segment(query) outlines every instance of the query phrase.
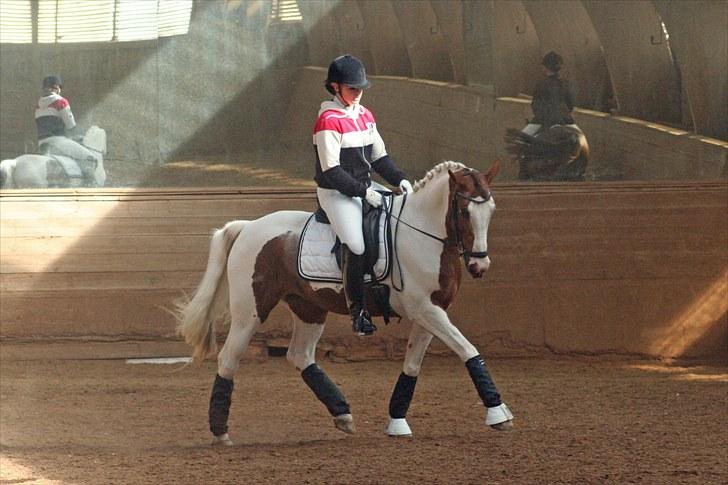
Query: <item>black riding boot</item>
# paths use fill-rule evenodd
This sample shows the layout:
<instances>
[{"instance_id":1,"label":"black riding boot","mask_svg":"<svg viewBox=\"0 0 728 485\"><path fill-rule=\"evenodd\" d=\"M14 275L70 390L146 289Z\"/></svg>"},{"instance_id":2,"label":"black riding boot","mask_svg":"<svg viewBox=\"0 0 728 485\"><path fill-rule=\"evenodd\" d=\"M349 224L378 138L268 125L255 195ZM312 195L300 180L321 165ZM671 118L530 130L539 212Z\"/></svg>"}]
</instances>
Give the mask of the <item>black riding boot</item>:
<instances>
[{"instance_id":1,"label":"black riding boot","mask_svg":"<svg viewBox=\"0 0 728 485\"><path fill-rule=\"evenodd\" d=\"M346 245L342 245L342 270L346 300L352 320L353 331L359 335L372 335L377 327L372 323L369 315L366 311L365 303L364 280L364 256L352 253Z\"/></svg>"}]
</instances>

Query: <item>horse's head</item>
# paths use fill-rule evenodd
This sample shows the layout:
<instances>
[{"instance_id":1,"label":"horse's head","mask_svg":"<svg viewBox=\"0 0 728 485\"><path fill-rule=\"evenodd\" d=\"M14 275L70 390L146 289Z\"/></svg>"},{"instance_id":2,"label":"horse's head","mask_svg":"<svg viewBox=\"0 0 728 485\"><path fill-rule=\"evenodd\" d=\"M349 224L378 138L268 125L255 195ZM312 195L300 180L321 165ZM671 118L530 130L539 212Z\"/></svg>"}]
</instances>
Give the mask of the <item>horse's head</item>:
<instances>
[{"instance_id":1,"label":"horse's head","mask_svg":"<svg viewBox=\"0 0 728 485\"><path fill-rule=\"evenodd\" d=\"M93 126L89 127L83 138L82 144L87 147L100 153L102 156L106 154L107 149L106 142L106 131L95 125Z\"/></svg>"},{"instance_id":2,"label":"horse's head","mask_svg":"<svg viewBox=\"0 0 728 485\"><path fill-rule=\"evenodd\" d=\"M105 130L93 124L85 133L82 144L93 151L96 159L96 167L94 173L96 186L101 187L105 186L106 174L103 163L103 159L107 150L107 143Z\"/></svg>"},{"instance_id":3,"label":"horse's head","mask_svg":"<svg viewBox=\"0 0 728 485\"><path fill-rule=\"evenodd\" d=\"M490 190L490 184L499 171L500 164L497 160L485 174L473 169L467 168L455 171L448 170L450 177L450 197L447 222L448 239L456 244L463 257L464 262L471 276L479 279L490 266L490 259L488 255L487 233L489 224L496 205Z\"/></svg>"}]
</instances>

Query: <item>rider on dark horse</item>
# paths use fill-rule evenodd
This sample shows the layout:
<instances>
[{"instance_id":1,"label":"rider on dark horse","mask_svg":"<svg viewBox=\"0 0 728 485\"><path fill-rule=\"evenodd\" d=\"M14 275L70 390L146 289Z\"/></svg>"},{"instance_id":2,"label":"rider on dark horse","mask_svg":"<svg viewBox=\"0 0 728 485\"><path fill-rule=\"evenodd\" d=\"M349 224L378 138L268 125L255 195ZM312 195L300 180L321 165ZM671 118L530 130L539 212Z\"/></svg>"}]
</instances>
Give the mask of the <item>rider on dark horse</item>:
<instances>
[{"instance_id":1,"label":"rider on dark horse","mask_svg":"<svg viewBox=\"0 0 728 485\"><path fill-rule=\"evenodd\" d=\"M347 54L336 58L329 66L325 87L333 98L322 103L314 129L313 139L316 156L316 169L317 197L342 245L342 270L346 300L352 320L353 330L360 335L370 335L377 329L366 310L364 286L364 257L365 247L362 229L362 201L366 200L371 206L378 207L382 205L382 195L372 187L371 174L372 168L389 183L400 188L404 192L412 192L412 185L387 153L382 139L377 130L374 115L360 103L363 91L370 86L363 63L357 58Z\"/></svg>"},{"instance_id":2,"label":"rider on dark horse","mask_svg":"<svg viewBox=\"0 0 728 485\"><path fill-rule=\"evenodd\" d=\"M567 80L560 77L560 73L563 63L562 55L552 51L543 56L542 65L546 77L538 82L535 87L531 105L534 117L521 131L534 137L543 127L547 128L555 125L565 125L579 129L571 116L574 106L573 95Z\"/></svg>"},{"instance_id":3,"label":"rider on dark horse","mask_svg":"<svg viewBox=\"0 0 728 485\"><path fill-rule=\"evenodd\" d=\"M68 100L60 95L64 83L58 75L49 75L44 78L42 82L43 93L38 102L35 112L35 118L38 135L38 145L41 152L53 155L62 155L72 158L78 163L86 183L92 185L95 179L94 173L97 161L92 152L76 141L68 137L67 131L76 128L75 120Z\"/></svg>"},{"instance_id":4,"label":"rider on dark horse","mask_svg":"<svg viewBox=\"0 0 728 485\"><path fill-rule=\"evenodd\" d=\"M515 156L519 163L519 180L544 180L576 181L583 180L588 158L588 143L582 131L575 123L571 114L574 107L573 96L567 80L561 78L559 73L563 64L563 57L552 51L544 56L542 63L546 77L536 84L531 105L535 117L521 130L507 128L505 139L507 151Z\"/></svg>"}]
</instances>

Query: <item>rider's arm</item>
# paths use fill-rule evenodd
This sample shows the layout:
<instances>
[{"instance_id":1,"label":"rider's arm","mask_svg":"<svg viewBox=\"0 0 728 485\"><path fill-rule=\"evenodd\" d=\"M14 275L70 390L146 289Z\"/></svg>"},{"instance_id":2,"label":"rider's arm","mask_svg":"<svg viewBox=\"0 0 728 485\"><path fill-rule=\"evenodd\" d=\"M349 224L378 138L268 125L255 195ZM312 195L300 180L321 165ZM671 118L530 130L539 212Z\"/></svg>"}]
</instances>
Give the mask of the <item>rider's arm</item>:
<instances>
[{"instance_id":1,"label":"rider's arm","mask_svg":"<svg viewBox=\"0 0 728 485\"><path fill-rule=\"evenodd\" d=\"M315 133L315 141L319 162L321 166L322 175L326 180L327 184L344 194L350 197L364 197L366 193L366 185L358 181L342 168L339 161L342 141L342 133L332 130L322 130Z\"/></svg>"},{"instance_id":2,"label":"rider's arm","mask_svg":"<svg viewBox=\"0 0 728 485\"><path fill-rule=\"evenodd\" d=\"M387 153L382 138L374 126L374 141L372 151L372 168L378 173L390 184L394 186L398 186L402 180L407 178L405 173L400 169L396 165L392 159Z\"/></svg>"},{"instance_id":3,"label":"rider's arm","mask_svg":"<svg viewBox=\"0 0 728 485\"><path fill-rule=\"evenodd\" d=\"M566 80L562 80L563 99L570 113L573 111L574 105L573 94L571 90L569 82Z\"/></svg>"},{"instance_id":4,"label":"rider's arm","mask_svg":"<svg viewBox=\"0 0 728 485\"><path fill-rule=\"evenodd\" d=\"M365 197L367 188L363 183L359 182L355 179L339 165L332 168L324 172L323 175L328 183L338 191L350 197Z\"/></svg>"},{"instance_id":5,"label":"rider's arm","mask_svg":"<svg viewBox=\"0 0 728 485\"><path fill-rule=\"evenodd\" d=\"M390 184L394 186L398 186L402 180L407 178L405 173L397 167L389 155L386 155L372 162L372 167Z\"/></svg>"},{"instance_id":6,"label":"rider's arm","mask_svg":"<svg viewBox=\"0 0 728 485\"><path fill-rule=\"evenodd\" d=\"M61 98L60 102L57 107L58 115L62 120L66 129L69 130L73 129L76 125L75 121L74 116L71 110L70 105L65 98Z\"/></svg>"},{"instance_id":7,"label":"rider's arm","mask_svg":"<svg viewBox=\"0 0 728 485\"><path fill-rule=\"evenodd\" d=\"M547 106L546 99L547 95L546 91L544 87L544 82L542 81L536 84L531 104L532 110L536 120L541 120L547 117Z\"/></svg>"}]
</instances>

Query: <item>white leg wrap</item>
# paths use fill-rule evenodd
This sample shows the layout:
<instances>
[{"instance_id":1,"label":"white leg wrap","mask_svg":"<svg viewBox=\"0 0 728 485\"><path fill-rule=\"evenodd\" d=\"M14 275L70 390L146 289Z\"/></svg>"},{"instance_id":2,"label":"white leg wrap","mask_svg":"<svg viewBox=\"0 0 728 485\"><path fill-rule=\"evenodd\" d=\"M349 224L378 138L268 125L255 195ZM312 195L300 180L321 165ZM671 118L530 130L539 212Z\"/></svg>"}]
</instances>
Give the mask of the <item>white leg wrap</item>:
<instances>
[{"instance_id":1,"label":"white leg wrap","mask_svg":"<svg viewBox=\"0 0 728 485\"><path fill-rule=\"evenodd\" d=\"M216 446L231 446L234 444L233 443L229 437L229 433L226 433L220 436L213 436L212 440L211 445Z\"/></svg>"},{"instance_id":2,"label":"white leg wrap","mask_svg":"<svg viewBox=\"0 0 728 485\"><path fill-rule=\"evenodd\" d=\"M500 405L495 407L491 407L487 408L486 421L486 425L490 426L502 423L513 419L513 415L508 408L504 402Z\"/></svg>"},{"instance_id":3,"label":"white leg wrap","mask_svg":"<svg viewBox=\"0 0 728 485\"><path fill-rule=\"evenodd\" d=\"M393 437L402 436L412 436L412 432L405 418L391 418L387 427L386 434Z\"/></svg>"}]
</instances>

